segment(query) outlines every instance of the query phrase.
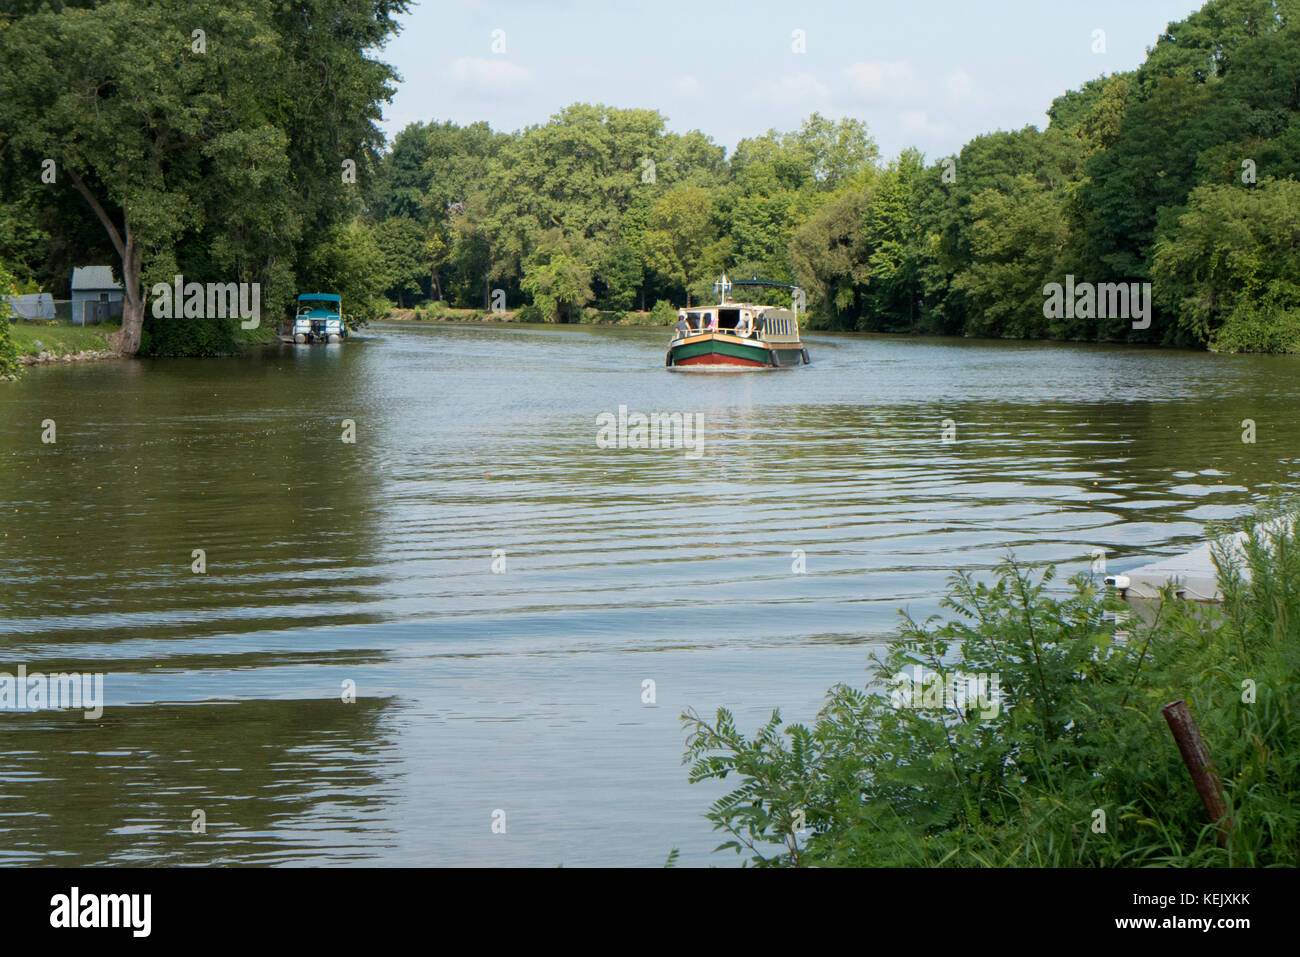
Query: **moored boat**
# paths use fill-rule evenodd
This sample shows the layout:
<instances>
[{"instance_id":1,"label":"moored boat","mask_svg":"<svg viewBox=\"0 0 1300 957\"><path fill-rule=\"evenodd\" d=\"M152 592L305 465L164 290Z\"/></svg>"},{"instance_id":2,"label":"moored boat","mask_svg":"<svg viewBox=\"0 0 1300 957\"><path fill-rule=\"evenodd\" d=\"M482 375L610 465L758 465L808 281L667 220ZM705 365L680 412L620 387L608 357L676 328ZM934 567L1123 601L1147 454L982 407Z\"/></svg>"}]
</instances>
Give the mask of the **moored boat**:
<instances>
[{"instance_id":1,"label":"moored boat","mask_svg":"<svg viewBox=\"0 0 1300 957\"><path fill-rule=\"evenodd\" d=\"M339 343L350 334L341 312L341 299L339 295L328 293L305 293L299 295L294 319L280 334L281 341L295 343Z\"/></svg>"},{"instance_id":2,"label":"moored boat","mask_svg":"<svg viewBox=\"0 0 1300 957\"><path fill-rule=\"evenodd\" d=\"M800 339L797 308L791 309L734 300L729 295L732 286L776 286L797 291L795 286L755 279L731 281L724 275L715 287L719 294L719 303L714 306L680 310L666 357L666 365L670 368L719 367L742 368L777 368L808 364L809 356Z\"/></svg>"}]
</instances>

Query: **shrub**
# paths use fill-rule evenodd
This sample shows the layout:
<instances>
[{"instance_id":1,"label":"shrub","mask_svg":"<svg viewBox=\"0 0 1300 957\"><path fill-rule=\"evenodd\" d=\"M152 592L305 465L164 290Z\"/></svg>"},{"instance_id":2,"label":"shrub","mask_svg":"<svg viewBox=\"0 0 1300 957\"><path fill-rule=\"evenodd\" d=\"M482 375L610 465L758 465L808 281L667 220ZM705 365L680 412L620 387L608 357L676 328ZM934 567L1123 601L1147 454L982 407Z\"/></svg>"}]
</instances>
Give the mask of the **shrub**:
<instances>
[{"instance_id":1,"label":"shrub","mask_svg":"<svg viewBox=\"0 0 1300 957\"><path fill-rule=\"evenodd\" d=\"M4 268L0 266L0 378L16 377L21 369L16 348L11 338L9 317L10 309L4 296L12 293L14 288L13 279Z\"/></svg>"},{"instance_id":2,"label":"shrub","mask_svg":"<svg viewBox=\"0 0 1300 957\"><path fill-rule=\"evenodd\" d=\"M666 300L658 300L649 313L650 323L658 325L671 325L676 322L678 309Z\"/></svg>"},{"instance_id":3,"label":"shrub","mask_svg":"<svg viewBox=\"0 0 1300 957\"><path fill-rule=\"evenodd\" d=\"M178 356L207 357L237 354L240 350L236 337L239 319L226 318L156 318L147 308L143 325L139 356Z\"/></svg>"},{"instance_id":4,"label":"shrub","mask_svg":"<svg viewBox=\"0 0 1300 957\"><path fill-rule=\"evenodd\" d=\"M1223 554L1223 608L1198 609L1166 593L1150 625L1124 625L1132 634L1118 635L1106 613L1124 607L1085 576L1076 576L1064 598L1046 593L1054 571L1034 573L1008 559L988 586L958 574L944 603L954 618L921 625L905 617L899 636L872 662L873 688L835 687L813 726L784 725L779 712L750 740L723 709L710 721L685 713L691 781L734 778L738 785L707 812L729 847L756 865L987 866L1285 865L1300 864L1300 816L1293 790L1300 768L1300 523L1293 518L1270 537L1253 530L1245 550L1250 583ZM1180 697L1188 701L1222 777L1233 826L1221 848L1159 709ZM917 667L945 682L959 674L997 675L1001 698L995 715L979 701L927 701L925 709L901 706L897 676Z\"/></svg>"}]
</instances>

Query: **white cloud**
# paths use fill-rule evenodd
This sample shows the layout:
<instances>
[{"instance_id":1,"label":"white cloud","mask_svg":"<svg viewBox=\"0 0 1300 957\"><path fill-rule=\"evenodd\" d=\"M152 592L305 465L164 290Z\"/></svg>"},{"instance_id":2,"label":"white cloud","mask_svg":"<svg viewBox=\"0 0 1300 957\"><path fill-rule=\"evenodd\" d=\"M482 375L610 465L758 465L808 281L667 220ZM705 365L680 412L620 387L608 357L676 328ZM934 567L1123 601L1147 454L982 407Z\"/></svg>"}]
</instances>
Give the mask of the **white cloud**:
<instances>
[{"instance_id":1,"label":"white cloud","mask_svg":"<svg viewBox=\"0 0 1300 957\"><path fill-rule=\"evenodd\" d=\"M950 135L951 130L947 123L932 121L928 113L921 110L903 110L898 115L899 122L905 136L919 140L933 140L942 139Z\"/></svg>"},{"instance_id":2,"label":"white cloud","mask_svg":"<svg viewBox=\"0 0 1300 957\"><path fill-rule=\"evenodd\" d=\"M689 97L695 97L699 95L701 87L698 80L695 76L687 74L680 77L674 82L674 89L679 95Z\"/></svg>"},{"instance_id":3,"label":"white cloud","mask_svg":"<svg viewBox=\"0 0 1300 957\"><path fill-rule=\"evenodd\" d=\"M974 82L970 75L963 70L958 69L949 74L945 82L945 86L950 99L957 102L969 101L977 98Z\"/></svg>"},{"instance_id":4,"label":"white cloud","mask_svg":"<svg viewBox=\"0 0 1300 957\"><path fill-rule=\"evenodd\" d=\"M785 106L814 107L822 104L829 95L829 89L810 73L804 72L785 76L771 80L759 94L775 105Z\"/></svg>"},{"instance_id":5,"label":"white cloud","mask_svg":"<svg viewBox=\"0 0 1300 957\"><path fill-rule=\"evenodd\" d=\"M452 82L463 90L490 95L503 95L521 92L529 88L533 82L533 72L500 56L488 57L464 57L457 59L450 64L447 73Z\"/></svg>"},{"instance_id":6,"label":"white cloud","mask_svg":"<svg viewBox=\"0 0 1300 957\"><path fill-rule=\"evenodd\" d=\"M905 62L875 62L859 61L846 68L843 73L852 91L858 96L871 99L886 98L896 99L905 96L915 77L911 65Z\"/></svg>"}]
</instances>

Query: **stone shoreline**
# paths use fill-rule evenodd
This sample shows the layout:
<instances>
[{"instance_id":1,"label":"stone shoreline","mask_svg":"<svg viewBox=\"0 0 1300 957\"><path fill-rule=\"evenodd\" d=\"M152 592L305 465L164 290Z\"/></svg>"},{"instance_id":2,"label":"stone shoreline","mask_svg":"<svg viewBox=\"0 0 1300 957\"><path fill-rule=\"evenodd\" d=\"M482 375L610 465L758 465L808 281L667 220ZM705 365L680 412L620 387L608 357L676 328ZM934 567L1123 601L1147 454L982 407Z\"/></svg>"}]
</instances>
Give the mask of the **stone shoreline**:
<instances>
[{"instance_id":1,"label":"stone shoreline","mask_svg":"<svg viewBox=\"0 0 1300 957\"><path fill-rule=\"evenodd\" d=\"M83 350L77 352L57 355L47 351L43 351L36 355L20 355L18 359L19 363L26 366L56 363L86 362L106 359L119 358L118 354L112 351L104 350Z\"/></svg>"}]
</instances>

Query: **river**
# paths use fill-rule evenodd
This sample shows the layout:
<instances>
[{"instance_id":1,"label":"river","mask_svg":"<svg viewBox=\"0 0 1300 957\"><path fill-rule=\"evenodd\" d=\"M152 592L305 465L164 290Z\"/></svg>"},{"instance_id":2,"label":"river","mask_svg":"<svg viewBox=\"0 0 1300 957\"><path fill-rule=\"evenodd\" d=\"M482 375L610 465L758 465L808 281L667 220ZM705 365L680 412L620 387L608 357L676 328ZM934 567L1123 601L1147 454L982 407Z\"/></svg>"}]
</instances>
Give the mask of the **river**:
<instances>
[{"instance_id":1,"label":"river","mask_svg":"<svg viewBox=\"0 0 1300 957\"><path fill-rule=\"evenodd\" d=\"M104 714L12 708L0 714L6 762L0 773L0 863L659 865L677 847L680 865L735 864L703 816L721 788L687 783L680 712L728 707L751 730L779 706L788 720L810 720L833 683L864 681L867 657L895 627L899 610L932 615L954 569L984 572L1005 555L1085 571L1097 547L1116 571L1197 542L1207 521L1235 518L1272 488L1296 485L1296 358L1219 356L1128 347L811 334L812 366L769 373L667 372L661 329L381 323L339 347L276 347L240 360L119 361L31 368L19 383L0 385L0 671L103 673ZM697 448L602 448L597 417L638 412L700 414L704 428ZM1254 420L1255 443L1242 442L1244 419Z\"/></svg>"}]
</instances>

